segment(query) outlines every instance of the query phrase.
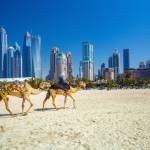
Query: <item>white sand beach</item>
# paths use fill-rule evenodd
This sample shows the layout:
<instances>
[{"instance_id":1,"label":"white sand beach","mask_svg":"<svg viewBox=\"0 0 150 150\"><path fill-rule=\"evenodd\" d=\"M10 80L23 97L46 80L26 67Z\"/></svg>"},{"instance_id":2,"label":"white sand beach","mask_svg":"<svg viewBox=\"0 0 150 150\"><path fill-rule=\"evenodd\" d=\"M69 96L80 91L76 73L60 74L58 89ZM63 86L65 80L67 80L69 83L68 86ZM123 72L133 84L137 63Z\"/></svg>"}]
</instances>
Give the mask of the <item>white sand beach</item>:
<instances>
[{"instance_id":1,"label":"white sand beach","mask_svg":"<svg viewBox=\"0 0 150 150\"><path fill-rule=\"evenodd\" d=\"M43 113L41 110L43 100L45 96L45 91L38 95L31 96L31 99L34 105L34 107L27 116L18 115L17 117L13 117L9 116L7 111L5 110L4 103L0 101L0 150L149 150L150 148L150 90L114 90L110 91L102 90L85 90L77 92L73 95L76 100L77 109L72 109L72 101L69 97L67 103L67 107L64 111L63 104L64 96L57 96L56 105L60 109L56 111L54 110L50 100L46 102L46 109ZM21 112L21 99L14 97L10 96L10 101L9 105L11 109L15 114ZM28 103L25 104L28 106Z\"/></svg>"}]
</instances>

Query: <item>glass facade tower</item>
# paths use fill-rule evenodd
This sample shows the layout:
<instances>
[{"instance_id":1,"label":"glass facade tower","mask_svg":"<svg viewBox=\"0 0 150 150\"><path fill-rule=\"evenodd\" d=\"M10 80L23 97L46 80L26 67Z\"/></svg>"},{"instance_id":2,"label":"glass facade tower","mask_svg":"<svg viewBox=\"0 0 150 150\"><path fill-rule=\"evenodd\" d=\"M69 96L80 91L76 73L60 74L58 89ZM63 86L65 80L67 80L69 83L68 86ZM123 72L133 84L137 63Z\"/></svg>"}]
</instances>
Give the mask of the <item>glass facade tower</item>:
<instances>
[{"instance_id":1,"label":"glass facade tower","mask_svg":"<svg viewBox=\"0 0 150 150\"><path fill-rule=\"evenodd\" d=\"M13 68L14 54L14 48L13 47L9 47L7 53L7 78L12 78L13 76Z\"/></svg>"},{"instance_id":2,"label":"glass facade tower","mask_svg":"<svg viewBox=\"0 0 150 150\"><path fill-rule=\"evenodd\" d=\"M31 36L29 32L26 32L24 36L23 46L22 55L22 59L23 71L22 69L23 73L23 77L32 77L32 60L31 45Z\"/></svg>"},{"instance_id":3,"label":"glass facade tower","mask_svg":"<svg viewBox=\"0 0 150 150\"><path fill-rule=\"evenodd\" d=\"M117 49L115 49L113 55L113 61L114 75L114 79L117 80L117 78L120 73L120 57Z\"/></svg>"},{"instance_id":4,"label":"glass facade tower","mask_svg":"<svg viewBox=\"0 0 150 150\"><path fill-rule=\"evenodd\" d=\"M71 52L67 52L66 54L67 60L67 74L68 78L72 78L73 76L73 70L72 61L72 57Z\"/></svg>"},{"instance_id":5,"label":"glass facade tower","mask_svg":"<svg viewBox=\"0 0 150 150\"><path fill-rule=\"evenodd\" d=\"M113 62L112 57L109 57L108 60L108 68L112 68L113 66Z\"/></svg>"},{"instance_id":6,"label":"glass facade tower","mask_svg":"<svg viewBox=\"0 0 150 150\"><path fill-rule=\"evenodd\" d=\"M14 46L13 46L15 50L14 55L14 60L13 64L14 62L13 66L14 70L13 68L13 77L18 78L18 77L22 77L22 57L20 49L20 47L17 42L16 42Z\"/></svg>"},{"instance_id":7,"label":"glass facade tower","mask_svg":"<svg viewBox=\"0 0 150 150\"><path fill-rule=\"evenodd\" d=\"M7 71L6 73L7 69L7 55L6 57L7 53L7 35L6 30L2 27L0 27L0 78L6 78L7 76Z\"/></svg>"},{"instance_id":8,"label":"glass facade tower","mask_svg":"<svg viewBox=\"0 0 150 150\"><path fill-rule=\"evenodd\" d=\"M128 70L130 67L130 60L129 49L124 49L123 52L123 60L124 72Z\"/></svg>"},{"instance_id":9,"label":"glass facade tower","mask_svg":"<svg viewBox=\"0 0 150 150\"><path fill-rule=\"evenodd\" d=\"M32 76L37 78L41 78L41 74L42 76L41 71L41 53L40 55L41 51L41 39L39 35L37 36L33 36L32 39L31 49L32 55Z\"/></svg>"},{"instance_id":10,"label":"glass facade tower","mask_svg":"<svg viewBox=\"0 0 150 150\"><path fill-rule=\"evenodd\" d=\"M83 42L82 45L82 56L83 54L82 59L82 66L83 78L90 80L94 80L94 71L93 56L93 45L89 42Z\"/></svg>"},{"instance_id":11,"label":"glass facade tower","mask_svg":"<svg viewBox=\"0 0 150 150\"><path fill-rule=\"evenodd\" d=\"M51 49L50 58L50 78L51 80L55 80L56 68L56 57L59 51L59 48L55 47Z\"/></svg>"}]
</instances>

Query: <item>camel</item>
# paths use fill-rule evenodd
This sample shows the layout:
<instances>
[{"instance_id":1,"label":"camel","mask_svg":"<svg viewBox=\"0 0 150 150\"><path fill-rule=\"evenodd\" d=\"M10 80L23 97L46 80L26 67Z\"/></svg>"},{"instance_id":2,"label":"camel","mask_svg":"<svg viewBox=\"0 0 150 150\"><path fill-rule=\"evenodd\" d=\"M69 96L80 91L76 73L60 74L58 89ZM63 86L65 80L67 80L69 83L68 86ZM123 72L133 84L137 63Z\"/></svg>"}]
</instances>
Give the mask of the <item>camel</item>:
<instances>
[{"instance_id":1,"label":"camel","mask_svg":"<svg viewBox=\"0 0 150 150\"><path fill-rule=\"evenodd\" d=\"M12 115L13 115L12 111L9 108L9 104L8 106L9 99L8 95L15 96L21 98L22 98L22 114L24 115L28 113L33 106L33 105L29 97L32 94L36 95L41 93L41 90L40 89L36 89L32 88L25 80L24 86L23 87L19 87L18 83L14 83L8 84L5 85L5 88L0 91L0 101L2 101L3 100L5 104L6 110ZM30 105L26 112L24 114L24 108L25 104L24 106L25 101L27 101L31 104ZM42 89L44 86L45 85L42 85Z\"/></svg>"},{"instance_id":2,"label":"camel","mask_svg":"<svg viewBox=\"0 0 150 150\"><path fill-rule=\"evenodd\" d=\"M76 108L75 104L75 100L72 95L74 93L78 91L82 88L85 88L85 83L82 81L79 82L79 87L74 88L70 86L70 89L66 90L64 90L59 88L55 89L51 86L48 90L45 98L43 102L42 111L44 111L44 107L47 100L52 96L52 104L57 111L57 108L55 103L55 99L57 95L63 95L65 97L64 102L64 109L66 108L67 96L69 96L73 101L73 108Z\"/></svg>"}]
</instances>

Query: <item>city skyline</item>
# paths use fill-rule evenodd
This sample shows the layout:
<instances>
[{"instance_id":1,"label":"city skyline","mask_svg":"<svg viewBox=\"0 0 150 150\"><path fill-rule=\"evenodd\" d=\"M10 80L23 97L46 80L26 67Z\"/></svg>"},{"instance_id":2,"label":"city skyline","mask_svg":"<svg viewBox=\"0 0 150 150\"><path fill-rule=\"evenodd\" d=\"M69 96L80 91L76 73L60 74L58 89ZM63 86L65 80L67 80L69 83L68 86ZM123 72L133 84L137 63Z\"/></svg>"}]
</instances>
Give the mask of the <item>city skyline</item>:
<instances>
[{"instance_id":1,"label":"city skyline","mask_svg":"<svg viewBox=\"0 0 150 150\"><path fill-rule=\"evenodd\" d=\"M1 2L1 6L3 6L0 11L1 25L6 29L8 37L8 45L13 45L16 40L18 41L18 44L22 46L23 41L22 36L26 30L32 33L30 34L38 33L41 35L42 41L42 57L44 76L46 76L49 70L49 50L55 46L60 47L62 51L69 49L71 50L73 58L73 63L74 73L78 74L79 67L79 63L82 58L82 48L81 43L86 40L90 41L94 46L94 69L96 74L99 67L102 62L105 62L106 65L109 58L107 57L111 55L114 48L118 48L121 58L121 72L123 72L123 61L122 53L123 49L129 48L131 51L131 61L130 66L137 68L140 61L144 61L149 60L149 54L150 46L149 42L150 36L150 23L149 19L150 12L148 7L150 3L145 0L141 2L127 0L123 2L117 1L119 0L106 2L100 0L96 0L92 1L88 0L86 2L77 0L76 2L66 0L62 2L45 0L44 2L40 0L34 1L24 0L20 2L16 0L13 1L3 0ZM18 13L18 8L20 8ZM54 10L58 10L57 12Z\"/></svg>"},{"instance_id":2,"label":"city skyline","mask_svg":"<svg viewBox=\"0 0 150 150\"><path fill-rule=\"evenodd\" d=\"M38 35L32 35L28 32L25 32L24 36L22 50L16 41L14 45L15 46L8 46L7 43L8 43L7 34L6 30L2 27L0 28L1 32L1 44L3 51L0 53L4 54L2 56L2 61L4 61L3 65L6 65L7 71L5 68L4 71L6 72L0 72L5 75L4 76L8 78L15 77L33 77L46 79L51 78L56 80L60 76L56 77L51 77L51 68L56 65L51 61L57 61L55 59L53 60L52 56L50 56L50 67L48 72L43 76L41 75L43 74L42 69L43 71L41 60L41 37ZM98 75L99 77L99 72L103 77L102 70L103 69L99 69L94 72L94 54L93 43L92 45L89 41L86 41L82 42L82 61L79 62L79 69L77 74L81 79L81 74L83 74L82 77L85 78L92 80ZM114 68L114 76L116 81L118 75L123 73L127 70L131 68L132 70L133 66L130 66L130 60L131 62L130 54L130 50L128 49L123 49L123 58L124 59L120 60L120 53L118 49L114 49L113 55L108 57L108 63L106 66L106 71L108 66L108 68ZM64 67L66 71L65 76L68 77L77 76L73 74L73 70L72 55L70 51L65 52L59 51L59 48L55 47L51 49L55 51L56 51L60 54L65 55L66 70ZM149 60L144 61L146 62L142 61L139 62L139 66L134 69L145 68L150 65L150 60ZM121 60L123 62L122 67L120 64ZM88 60L90 65L87 65ZM123 70L123 72L121 72L121 67ZM90 67L92 69L87 69ZM101 70L101 73L98 71ZM81 70L81 66L82 64L82 68ZM105 63L100 64L104 64L105 66ZM6 56L6 61L5 59Z\"/></svg>"}]
</instances>

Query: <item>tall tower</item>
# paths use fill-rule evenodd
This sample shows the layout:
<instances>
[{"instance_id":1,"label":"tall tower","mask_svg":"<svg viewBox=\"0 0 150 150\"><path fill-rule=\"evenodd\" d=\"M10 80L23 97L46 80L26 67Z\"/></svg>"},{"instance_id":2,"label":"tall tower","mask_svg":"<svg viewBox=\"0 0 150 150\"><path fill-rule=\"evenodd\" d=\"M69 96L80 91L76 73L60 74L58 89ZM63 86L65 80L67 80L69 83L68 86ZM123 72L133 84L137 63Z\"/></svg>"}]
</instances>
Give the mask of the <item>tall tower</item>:
<instances>
[{"instance_id":1,"label":"tall tower","mask_svg":"<svg viewBox=\"0 0 150 150\"><path fill-rule=\"evenodd\" d=\"M17 78L22 76L22 58L21 54L20 47L17 42L16 42L14 46L13 45L15 52L14 50L14 54L13 69L13 77Z\"/></svg>"},{"instance_id":2,"label":"tall tower","mask_svg":"<svg viewBox=\"0 0 150 150\"><path fill-rule=\"evenodd\" d=\"M112 56L108 58L108 68L112 68L113 67L113 63Z\"/></svg>"},{"instance_id":3,"label":"tall tower","mask_svg":"<svg viewBox=\"0 0 150 150\"><path fill-rule=\"evenodd\" d=\"M32 76L37 78L41 78L41 53L40 55L41 51L41 39L39 35L37 36L33 36L32 39L31 49L32 55Z\"/></svg>"},{"instance_id":4,"label":"tall tower","mask_svg":"<svg viewBox=\"0 0 150 150\"><path fill-rule=\"evenodd\" d=\"M55 76L55 80L59 80L59 77L63 77L65 80L68 76L67 75L67 58L65 54L64 53L60 53L60 51L56 56L56 64L57 68L56 66Z\"/></svg>"},{"instance_id":5,"label":"tall tower","mask_svg":"<svg viewBox=\"0 0 150 150\"><path fill-rule=\"evenodd\" d=\"M73 76L73 72L72 61L72 57L71 52L67 52L66 54L67 62L67 72L68 78L72 78Z\"/></svg>"},{"instance_id":6,"label":"tall tower","mask_svg":"<svg viewBox=\"0 0 150 150\"><path fill-rule=\"evenodd\" d=\"M129 49L123 49L123 62L124 70L124 74L130 67L130 60Z\"/></svg>"},{"instance_id":7,"label":"tall tower","mask_svg":"<svg viewBox=\"0 0 150 150\"><path fill-rule=\"evenodd\" d=\"M59 51L59 48L55 47L51 49L50 60L50 78L51 80L55 80L56 68L56 57Z\"/></svg>"},{"instance_id":8,"label":"tall tower","mask_svg":"<svg viewBox=\"0 0 150 150\"><path fill-rule=\"evenodd\" d=\"M13 69L14 55L14 48L13 47L9 47L7 53L7 78L13 78Z\"/></svg>"},{"instance_id":9,"label":"tall tower","mask_svg":"<svg viewBox=\"0 0 150 150\"><path fill-rule=\"evenodd\" d=\"M79 69L79 77L80 79L83 78L83 68L82 70L83 66L82 68L83 65L81 60L80 62Z\"/></svg>"},{"instance_id":10,"label":"tall tower","mask_svg":"<svg viewBox=\"0 0 150 150\"><path fill-rule=\"evenodd\" d=\"M24 36L23 47L22 54L22 58L23 72L23 77L32 77L32 60L31 45L31 36L29 32L26 32Z\"/></svg>"},{"instance_id":11,"label":"tall tower","mask_svg":"<svg viewBox=\"0 0 150 150\"><path fill-rule=\"evenodd\" d=\"M7 61L7 57L6 59L7 55L6 57L7 53L7 34L4 28L2 27L0 27L0 78L3 78L4 76L4 79L7 75L6 71L7 69L6 63Z\"/></svg>"},{"instance_id":12,"label":"tall tower","mask_svg":"<svg viewBox=\"0 0 150 150\"><path fill-rule=\"evenodd\" d=\"M104 77L105 65L105 63L102 63L101 66L101 76Z\"/></svg>"},{"instance_id":13,"label":"tall tower","mask_svg":"<svg viewBox=\"0 0 150 150\"><path fill-rule=\"evenodd\" d=\"M120 73L120 57L117 49L115 49L113 55L113 61L114 75L114 79L117 80L117 78Z\"/></svg>"},{"instance_id":14,"label":"tall tower","mask_svg":"<svg viewBox=\"0 0 150 150\"><path fill-rule=\"evenodd\" d=\"M83 77L84 78L85 78L89 80L94 80L94 72L93 57L93 45L89 42L83 42L82 45L82 56L83 54L82 63Z\"/></svg>"}]
</instances>

